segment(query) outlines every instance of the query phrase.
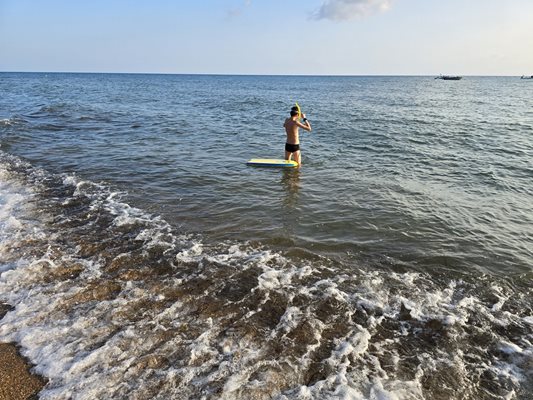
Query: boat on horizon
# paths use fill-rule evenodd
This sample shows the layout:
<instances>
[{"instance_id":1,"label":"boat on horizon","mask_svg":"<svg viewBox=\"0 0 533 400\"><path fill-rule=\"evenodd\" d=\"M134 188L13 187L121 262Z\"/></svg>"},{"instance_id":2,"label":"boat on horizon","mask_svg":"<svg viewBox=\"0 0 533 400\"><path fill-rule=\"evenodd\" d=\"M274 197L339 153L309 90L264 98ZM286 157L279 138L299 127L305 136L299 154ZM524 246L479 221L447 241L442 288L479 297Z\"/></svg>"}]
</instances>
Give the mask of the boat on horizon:
<instances>
[{"instance_id":1,"label":"boat on horizon","mask_svg":"<svg viewBox=\"0 0 533 400\"><path fill-rule=\"evenodd\" d=\"M521 78L522 79L533 79L533 75L529 76L522 75Z\"/></svg>"},{"instance_id":2,"label":"boat on horizon","mask_svg":"<svg viewBox=\"0 0 533 400\"><path fill-rule=\"evenodd\" d=\"M437 77L434 79L451 80L461 80L462 78L462 76L455 76L441 75Z\"/></svg>"}]
</instances>

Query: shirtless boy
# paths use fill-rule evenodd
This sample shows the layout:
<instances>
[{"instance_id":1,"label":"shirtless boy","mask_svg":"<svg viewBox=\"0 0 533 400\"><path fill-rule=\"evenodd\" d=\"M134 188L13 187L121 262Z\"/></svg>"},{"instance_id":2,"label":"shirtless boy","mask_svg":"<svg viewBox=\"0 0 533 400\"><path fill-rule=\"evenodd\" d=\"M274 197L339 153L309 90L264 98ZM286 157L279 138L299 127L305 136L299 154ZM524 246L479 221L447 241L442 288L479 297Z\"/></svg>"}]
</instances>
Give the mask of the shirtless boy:
<instances>
[{"instance_id":1,"label":"shirtless boy","mask_svg":"<svg viewBox=\"0 0 533 400\"><path fill-rule=\"evenodd\" d=\"M299 120L299 114L297 108L293 107L290 112L290 118L285 119L284 127L286 131L287 137L285 148L285 160L290 160L294 154L294 161L298 162L298 166L301 166L301 155L299 143L299 127L311 133L311 126L305 115L306 114L302 114L303 120L303 125Z\"/></svg>"}]
</instances>

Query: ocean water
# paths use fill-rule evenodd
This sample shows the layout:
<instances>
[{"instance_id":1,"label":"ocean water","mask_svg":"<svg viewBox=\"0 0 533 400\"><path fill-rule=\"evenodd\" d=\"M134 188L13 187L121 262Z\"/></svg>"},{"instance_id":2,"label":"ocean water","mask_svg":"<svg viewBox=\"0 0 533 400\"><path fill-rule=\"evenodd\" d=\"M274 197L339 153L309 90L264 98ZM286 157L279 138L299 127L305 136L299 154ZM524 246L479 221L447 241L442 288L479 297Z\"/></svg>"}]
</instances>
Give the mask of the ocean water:
<instances>
[{"instance_id":1,"label":"ocean water","mask_svg":"<svg viewBox=\"0 0 533 400\"><path fill-rule=\"evenodd\" d=\"M0 73L0 310L0 341L15 342L47 380L41 399L528 399L533 391L533 84L513 77L467 77L460 81L442 81L427 77L311 77ZM282 158L284 145L283 120L297 100L313 125L313 132L301 134L303 167L290 170L247 167L245 161L254 157Z\"/></svg>"}]
</instances>

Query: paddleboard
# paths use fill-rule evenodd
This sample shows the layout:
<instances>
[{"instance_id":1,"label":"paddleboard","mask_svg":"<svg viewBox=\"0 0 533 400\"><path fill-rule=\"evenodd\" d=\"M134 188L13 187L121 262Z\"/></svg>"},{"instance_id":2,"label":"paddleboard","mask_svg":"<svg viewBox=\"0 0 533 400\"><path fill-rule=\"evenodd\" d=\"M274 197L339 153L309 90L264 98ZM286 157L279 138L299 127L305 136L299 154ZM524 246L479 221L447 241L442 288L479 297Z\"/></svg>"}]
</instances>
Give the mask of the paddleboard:
<instances>
[{"instance_id":1,"label":"paddleboard","mask_svg":"<svg viewBox=\"0 0 533 400\"><path fill-rule=\"evenodd\" d=\"M286 168L297 167L298 163L297 162L292 160L274 159L252 159L247 162L247 165L255 166L268 167L279 167Z\"/></svg>"}]
</instances>

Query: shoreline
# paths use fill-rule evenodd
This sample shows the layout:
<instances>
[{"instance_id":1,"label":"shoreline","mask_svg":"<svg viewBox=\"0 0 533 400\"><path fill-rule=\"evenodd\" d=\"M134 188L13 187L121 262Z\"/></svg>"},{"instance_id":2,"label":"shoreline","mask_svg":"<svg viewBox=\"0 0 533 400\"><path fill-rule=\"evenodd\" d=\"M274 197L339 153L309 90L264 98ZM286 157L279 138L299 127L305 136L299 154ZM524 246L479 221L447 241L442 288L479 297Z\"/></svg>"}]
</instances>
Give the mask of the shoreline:
<instances>
[{"instance_id":1,"label":"shoreline","mask_svg":"<svg viewBox=\"0 0 533 400\"><path fill-rule=\"evenodd\" d=\"M30 371L34 366L29 360L20 353L20 348L14 343L0 342L0 400L21 400L38 399L38 393L43 389L47 382L46 378ZM0 303L0 321L11 307L8 305Z\"/></svg>"},{"instance_id":2,"label":"shoreline","mask_svg":"<svg viewBox=\"0 0 533 400\"><path fill-rule=\"evenodd\" d=\"M12 343L0 343L0 400L15 400L38 399L38 393L43 389L46 384L46 378L31 372L33 365L24 357L20 353L18 346Z\"/></svg>"}]
</instances>

